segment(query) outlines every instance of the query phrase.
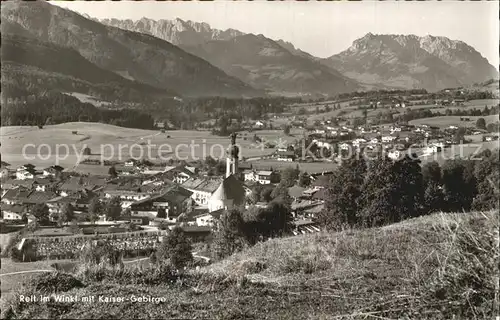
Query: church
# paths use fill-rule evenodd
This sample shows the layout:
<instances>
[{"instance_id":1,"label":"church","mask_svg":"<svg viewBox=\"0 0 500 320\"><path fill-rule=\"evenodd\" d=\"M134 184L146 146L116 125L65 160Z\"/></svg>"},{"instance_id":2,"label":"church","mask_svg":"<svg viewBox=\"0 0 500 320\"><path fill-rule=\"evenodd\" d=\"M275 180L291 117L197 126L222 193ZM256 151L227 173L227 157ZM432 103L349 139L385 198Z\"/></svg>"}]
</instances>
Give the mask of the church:
<instances>
[{"instance_id":1,"label":"church","mask_svg":"<svg viewBox=\"0 0 500 320\"><path fill-rule=\"evenodd\" d=\"M224 179L216 190L211 196L208 201L208 207L210 213L221 209L228 210L245 204L245 190L242 182L239 178L238 170L239 148L236 144L236 135L234 132L231 136L231 144L227 151L226 166L226 175Z\"/></svg>"}]
</instances>

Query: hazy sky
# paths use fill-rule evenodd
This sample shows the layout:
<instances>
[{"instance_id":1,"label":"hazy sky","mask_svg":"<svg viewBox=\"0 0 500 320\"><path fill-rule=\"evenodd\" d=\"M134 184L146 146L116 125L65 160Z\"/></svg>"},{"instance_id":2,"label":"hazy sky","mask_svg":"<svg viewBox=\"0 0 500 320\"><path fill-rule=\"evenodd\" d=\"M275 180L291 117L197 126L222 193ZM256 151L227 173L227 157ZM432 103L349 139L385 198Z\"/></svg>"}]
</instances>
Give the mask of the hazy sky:
<instances>
[{"instance_id":1,"label":"hazy sky","mask_svg":"<svg viewBox=\"0 0 500 320\"><path fill-rule=\"evenodd\" d=\"M490 61L497 69L499 62L499 23L498 19L499 5L498 1L459 2L455 1L403 2L388 1L380 2L298 2L294 1L276 2L253 1L181 2L130 1L116 2L51 1L51 3L98 18L138 19L145 17L156 20L177 18L199 22L207 22L211 27L219 29L233 28L247 33L262 34L273 39L281 39L291 42L297 47L318 57L327 57L347 49L353 41L369 32L376 34L406 34L444 36L454 40L461 40L471 45Z\"/></svg>"}]
</instances>

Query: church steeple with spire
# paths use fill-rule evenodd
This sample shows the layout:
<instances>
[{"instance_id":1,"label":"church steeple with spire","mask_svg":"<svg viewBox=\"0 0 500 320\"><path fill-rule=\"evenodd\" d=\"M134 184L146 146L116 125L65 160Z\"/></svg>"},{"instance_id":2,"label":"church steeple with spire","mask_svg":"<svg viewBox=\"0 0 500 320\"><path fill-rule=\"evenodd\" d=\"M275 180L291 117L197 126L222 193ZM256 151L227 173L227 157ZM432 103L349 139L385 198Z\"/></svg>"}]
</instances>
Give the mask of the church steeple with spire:
<instances>
[{"instance_id":1,"label":"church steeple with spire","mask_svg":"<svg viewBox=\"0 0 500 320\"><path fill-rule=\"evenodd\" d=\"M227 151L226 168L226 178L232 175L238 176L238 170L239 152L239 148L236 144L236 140L237 134L233 132L230 136L231 140L231 144L228 149Z\"/></svg>"}]
</instances>

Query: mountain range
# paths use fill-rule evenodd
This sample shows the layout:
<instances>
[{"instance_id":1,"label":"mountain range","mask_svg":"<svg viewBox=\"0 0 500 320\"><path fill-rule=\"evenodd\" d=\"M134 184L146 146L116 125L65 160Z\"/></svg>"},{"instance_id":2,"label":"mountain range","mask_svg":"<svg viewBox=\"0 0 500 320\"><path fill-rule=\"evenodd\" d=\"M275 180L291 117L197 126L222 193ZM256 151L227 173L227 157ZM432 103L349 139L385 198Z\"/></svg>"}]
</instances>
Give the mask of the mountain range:
<instances>
[{"instance_id":1,"label":"mountain range","mask_svg":"<svg viewBox=\"0 0 500 320\"><path fill-rule=\"evenodd\" d=\"M42 1L32 2L10 1L1 4L2 57L2 73L17 75L28 72L52 80L56 74L60 85L63 79L72 79L74 86L88 86L97 90L105 84L110 84L145 95L157 95L194 97L207 96L246 97L270 94L295 95L319 94L328 95L374 88L423 88L432 91L450 87L464 86L498 77L498 71L475 49L463 42L442 37L405 35L374 35L370 33L354 41L351 47L328 58L318 58L297 48L289 42L243 32L234 29L220 30L212 28L208 24L181 20L153 20L145 18L136 21L112 19L98 20Z\"/></svg>"},{"instance_id":2,"label":"mountain range","mask_svg":"<svg viewBox=\"0 0 500 320\"><path fill-rule=\"evenodd\" d=\"M178 19L157 21L143 18L137 21L112 19L102 20L103 23L156 36L169 41L205 59L228 73L256 86L263 86L277 91L302 89L308 91L318 91L328 93L352 90L358 81L360 87L409 88L424 88L432 91L450 87L466 85L498 77L498 71L478 52L472 47L461 41L451 40L445 37L418 37L414 35L374 35L370 33L354 41L351 47L344 51L325 59L315 57L308 53L294 47L291 43L280 40L271 40L261 35L255 36L232 29L224 31L210 28L206 23L200 23ZM331 71L318 67L316 61L328 67ZM237 57L242 51L254 53ZM294 58L291 64L288 53L300 58ZM276 45L288 51L282 51ZM338 86L343 82L345 86Z\"/></svg>"},{"instance_id":3,"label":"mountain range","mask_svg":"<svg viewBox=\"0 0 500 320\"><path fill-rule=\"evenodd\" d=\"M71 48L97 67L113 72L121 77L136 81L171 92L177 92L184 96L213 96L217 95L232 96L261 95L261 93L242 81L230 76L201 58L188 53L176 46L168 42L144 33L133 32L105 25L85 17L72 11L55 6L43 1L31 2L11 1L13 2L2 2L1 18L2 32L35 39L64 48Z\"/></svg>"},{"instance_id":4,"label":"mountain range","mask_svg":"<svg viewBox=\"0 0 500 320\"><path fill-rule=\"evenodd\" d=\"M420 37L413 35L376 35L369 33L363 37L354 41L351 47L340 53L323 60L322 63L338 70L346 76L364 83L384 83L390 87L401 88L425 88L429 90L436 90L445 88L462 86L498 77L498 72L484 57L472 47L461 41L456 41L443 37L436 37L430 36Z\"/></svg>"},{"instance_id":5,"label":"mountain range","mask_svg":"<svg viewBox=\"0 0 500 320\"><path fill-rule=\"evenodd\" d=\"M323 94L334 94L356 90L360 88L357 82L345 77L337 71L323 65L312 56L295 48L292 44L281 40L275 41L260 35L247 34L233 29L223 30L212 29L208 24L177 19L173 20L154 20L143 18L137 21L112 19L100 20L104 24L152 35L171 42L191 53L202 58L231 75L257 88L281 94L293 93L304 94L316 93Z\"/></svg>"}]
</instances>

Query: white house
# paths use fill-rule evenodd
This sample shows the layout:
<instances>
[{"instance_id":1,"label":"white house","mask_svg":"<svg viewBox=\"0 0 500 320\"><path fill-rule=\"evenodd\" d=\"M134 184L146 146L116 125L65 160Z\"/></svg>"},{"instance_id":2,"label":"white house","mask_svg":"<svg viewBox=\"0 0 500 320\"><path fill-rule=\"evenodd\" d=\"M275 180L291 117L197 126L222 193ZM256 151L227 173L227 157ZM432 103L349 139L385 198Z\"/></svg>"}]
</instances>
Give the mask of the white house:
<instances>
[{"instance_id":1,"label":"white house","mask_svg":"<svg viewBox=\"0 0 500 320\"><path fill-rule=\"evenodd\" d=\"M362 138L356 138L358 139L354 139L352 142L353 145L357 147L359 147L359 145L368 142L364 139Z\"/></svg>"},{"instance_id":2,"label":"white house","mask_svg":"<svg viewBox=\"0 0 500 320\"><path fill-rule=\"evenodd\" d=\"M348 143L343 143L339 145L339 148L342 150L349 150L350 146Z\"/></svg>"},{"instance_id":3,"label":"white house","mask_svg":"<svg viewBox=\"0 0 500 320\"><path fill-rule=\"evenodd\" d=\"M64 168L60 166L56 165L43 169L43 176L46 177L55 177L56 175L64 170Z\"/></svg>"},{"instance_id":4,"label":"white house","mask_svg":"<svg viewBox=\"0 0 500 320\"><path fill-rule=\"evenodd\" d=\"M192 192L191 198L199 205L208 205L208 200L211 196L218 188L222 180L222 179L218 177L216 178L195 178L189 179L182 184L181 186L186 189Z\"/></svg>"},{"instance_id":5,"label":"white house","mask_svg":"<svg viewBox=\"0 0 500 320\"><path fill-rule=\"evenodd\" d=\"M264 123L260 121L256 121L254 125L256 127L261 128L265 126L265 125Z\"/></svg>"},{"instance_id":6,"label":"white house","mask_svg":"<svg viewBox=\"0 0 500 320\"><path fill-rule=\"evenodd\" d=\"M388 153L388 157L393 160L399 160L403 155L403 153L401 151L397 150L392 150Z\"/></svg>"},{"instance_id":7,"label":"white house","mask_svg":"<svg viewBox=\"0 0 500 320\"><path fill-rule=\"evenodd\" d=\"M444 144L442 143L434 143L429 145L424 152L428 154L435 153L442 151L444 148Z\"/></svg>"},{"instance_id":8,"label":"white house","mask_svg":"<svg viewBox=\"0 0 500 320\"><path fill-rule=\"evenodd\" d=\"M215 210L217 211L207 212L203 213L194 217L196 222L196 225L201 226L213 226L216 220L219 219L224 210Z\"/></svg>"},{"instance_id":9,"label":"white house","mask_svg":"<svg viewBox=\"0 0 500 320\"><path fill-rule=\"evenodd\" d=\"M398 138L395 136L383 136L382 138L382 142L385 143L387 143L395 141Z\"/></svg>"},{"instance_id":10,"label":"white house","mask_svg":"<svg viewBox=\"0 0 500 320\"><path fill-rule=\"evenodd\" d=\"M124 166L128 167L132 167L137 166L135 165L139 162L138 161L134 159L130 159L124 162Z\"/></svg>"},{"instance_id":11,"label":"white house","mask_svg":"<svg viewBox=\"0 0 500 320\"><path fill-rule=\"evenodd\" d=\"M255 170L244 170L243 173L244 181L247 182L255 182L259 179L258 178L257 174Z\"/></svg>"},{"instance_id":12,"label":"white house","mask_svg":"<svg viewBox=\"0 0 500 320\"><path fill-rule=\"evenodd\" d=\"M319 139L314 139L312 142L316 144L319 148L322 148L333 149L333 145L330 143L325 141L317 140Z\"/></svg>"},{"instance_id":13,"label":"white house","mask_svg":"<svg viewBox=\"0 0 500 320\"><path fill-rule=\"evenodd\" d=\"M273 171L258 171L257 173L256 171L257 178L257 182L259 182L261 184L269 184L273 182L274 182L275 174Z\"/></svg>"},{"instance_id":14,"label":"white house","mask_svg":"<svg viewBox=\"0 0 500 320\"><path fill-rule=\"evenodd\" d=\"M25 211L25 207L21 205L15 204L14 205L2 204L1 208L2 214L2 218L6 220L21 220L22 216Z\"/></svg>"},{"instance_id":15,"label":"white house","mask_svg":"<svg viewBox=\"0 0 500 320\"><path fill-rule=\"evenodd\" d=\"M17 170L16 173L16 179L23 180L29 179L33 179L35 176L35 175L34 171L30 170Z\"/></svg>"}]
</instances>

